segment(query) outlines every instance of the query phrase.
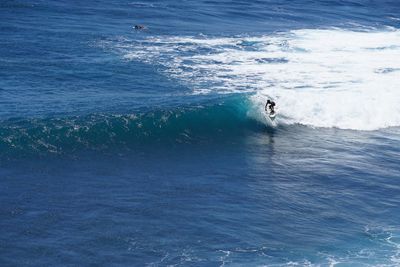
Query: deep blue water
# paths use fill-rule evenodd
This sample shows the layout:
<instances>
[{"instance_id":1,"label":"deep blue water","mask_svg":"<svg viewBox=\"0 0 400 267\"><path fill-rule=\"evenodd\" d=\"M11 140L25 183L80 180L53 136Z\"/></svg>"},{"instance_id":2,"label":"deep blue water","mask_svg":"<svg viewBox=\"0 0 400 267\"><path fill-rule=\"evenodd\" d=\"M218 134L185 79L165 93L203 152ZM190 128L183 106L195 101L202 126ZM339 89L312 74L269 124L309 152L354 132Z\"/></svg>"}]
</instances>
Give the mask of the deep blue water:
<instances>
[{"instance_id":1,"label":"deep blue water","mask_svg":"<svg viewBox=\"0 0 400 267\"><path fill-rule=\"evenodd\" d=\"M398 85L400 66L400 3L396 1L172 1L0 1L0 266L88 266L400 266L400 118ZM278 119L272 124L262 112L266 98L275 98L278 108ZM136 24L145 24L145 30L134 30Z\"/></svg>"}]
</instances>

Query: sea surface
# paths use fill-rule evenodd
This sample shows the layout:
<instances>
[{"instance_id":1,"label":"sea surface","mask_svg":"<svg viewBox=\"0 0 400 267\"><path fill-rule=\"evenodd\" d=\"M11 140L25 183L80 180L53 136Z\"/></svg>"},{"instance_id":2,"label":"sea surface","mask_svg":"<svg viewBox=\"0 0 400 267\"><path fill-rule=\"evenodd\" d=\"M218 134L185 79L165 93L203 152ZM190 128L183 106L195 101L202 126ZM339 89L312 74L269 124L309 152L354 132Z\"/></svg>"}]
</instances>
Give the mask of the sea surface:
<instances>
[{"instance_id":1,"label":"sea surface","mask_svg":"<svg viewBox=\"0 0 400 267\"><path fill-rule=\"evenodd\" d=\"M246 0L184 0L136 1L128 0L98 1L0 0L0 266L400 266L400 2L396 0ZM267 99L276 101L278 118L272 122L265 115L264 106ZM144 25L144 29L135 29L135 25Z\"/></svg>"}]
</instances>

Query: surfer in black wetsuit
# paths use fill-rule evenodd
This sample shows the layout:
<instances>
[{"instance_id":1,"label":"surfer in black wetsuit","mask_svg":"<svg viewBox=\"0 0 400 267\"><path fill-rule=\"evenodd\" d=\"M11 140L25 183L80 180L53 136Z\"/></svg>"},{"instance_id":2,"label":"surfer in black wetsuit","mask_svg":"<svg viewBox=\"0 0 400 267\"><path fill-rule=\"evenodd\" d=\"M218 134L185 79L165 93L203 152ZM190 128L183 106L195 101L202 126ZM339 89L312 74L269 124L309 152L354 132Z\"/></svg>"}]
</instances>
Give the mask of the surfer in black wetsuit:
<instances>
[{"instance_id":1,"label":"surfer in black wetsuit","mask_svg":"<svg viewBox=\"0 0 400 267\"><path fill-rule=\"evenodd\" d=\"M135 25L134 28L136 30L144 30L147 28L143 25Z\"/></svg>"},{"instance_id":2,"label":"surfer in black wetsuit","mask_svg":"<svg viewBox=\"0 0 400 267\"><path fill-rule=\"evenodd\" d=\"M265 110L267 113L269 109L269 112L272 116L275 112L274 108L275 106L275 102L270 100L267 100L266 107L265 105Z\"/></svg>"}]
</instances>

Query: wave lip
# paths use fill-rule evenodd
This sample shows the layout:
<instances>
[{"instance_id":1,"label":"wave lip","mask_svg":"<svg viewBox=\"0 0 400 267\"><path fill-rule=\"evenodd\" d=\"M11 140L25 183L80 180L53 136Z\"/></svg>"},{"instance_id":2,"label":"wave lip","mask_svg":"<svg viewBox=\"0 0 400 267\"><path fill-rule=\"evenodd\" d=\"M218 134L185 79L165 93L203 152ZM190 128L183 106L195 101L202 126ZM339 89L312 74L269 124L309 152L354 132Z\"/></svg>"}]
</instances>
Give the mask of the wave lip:
<instances>
[{"instance_id":1,"label":"wave lip","mask_svg":"<svg viewBox=\"0 0 400 267\"><path fill-rule=\"evenodd\" d=\"M276 100L280 114L286 119L280 121L289 124L302 124L317 127L332 127L357 130L374 130L387 127L400 126L400 93L399 89L400 61L400 30L391 28L381 30L375 29L348 30L336 28L330 29L304 29L264 36L246 37L209 37L205 36L189 37L153 37L140 41L127 41L116 43L115 47L126 59L139 61L158 66L163 74L192 89L193 94L213 94L255 92L257 96L252 98L254 107L261 110L267 97L271 97Z\"/></svg>"}]
</instances>

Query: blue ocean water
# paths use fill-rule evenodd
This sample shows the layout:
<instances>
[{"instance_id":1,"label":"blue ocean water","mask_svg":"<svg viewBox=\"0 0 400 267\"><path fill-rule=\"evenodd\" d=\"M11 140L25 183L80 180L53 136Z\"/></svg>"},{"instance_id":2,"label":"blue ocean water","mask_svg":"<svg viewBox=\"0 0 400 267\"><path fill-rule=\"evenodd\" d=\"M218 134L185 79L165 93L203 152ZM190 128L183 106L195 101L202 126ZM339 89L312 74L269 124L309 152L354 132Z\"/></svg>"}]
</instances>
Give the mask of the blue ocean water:
<instances>
[{"instance_id":1,"label":"blue ocean water","mask_svg":"<svg viewBox=\"0 0 400 267\"><path fill-rule=\"evenodd\" d=\"M96 1L2 0L0 6L0 266L55 266L59 265L134 266L400 266L400 95L398 88L400 77L400 2L392 0L261 1ZM270 98L277 102L277 119L272 123L264 114L265 101ZM134 29L137 24L146 26L141 30Z\"/></svg>"}]
</instances>

